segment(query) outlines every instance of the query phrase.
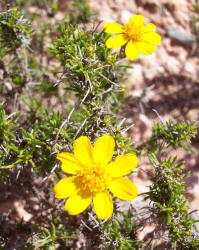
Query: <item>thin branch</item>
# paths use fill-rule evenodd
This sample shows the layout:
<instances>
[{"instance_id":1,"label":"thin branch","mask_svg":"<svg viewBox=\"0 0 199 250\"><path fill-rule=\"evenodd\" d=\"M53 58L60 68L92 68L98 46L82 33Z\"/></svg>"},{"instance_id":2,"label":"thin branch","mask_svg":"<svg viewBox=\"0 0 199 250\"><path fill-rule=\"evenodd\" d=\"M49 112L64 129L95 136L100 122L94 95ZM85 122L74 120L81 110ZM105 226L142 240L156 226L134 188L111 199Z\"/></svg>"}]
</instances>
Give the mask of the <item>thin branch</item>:
<instances>
[{"instance_id":1,"label":"thin branch","mask_svg":"<svg viewBox=\"0 0 199 250\"><path fill-rule=\"evenodd\" d=\"M100 72L99 75L114 85L118 87L119 87L119 84L116 83L112 81L102 74Z\"/></svg>"},{"instance_id":2,"label":"thin branch","mask_svg":"<svg viewBox=\"0 0 199 250\"><path fill-rule=\"evenodd\" d=\"M93 116L94 115L87 117L81 124L78 129L73 138L74 141L75 139L85 124L87 120Z\"/></svg>"},{"instance_id":3,"label":"thin branch","mask_svg":"<svg viewBox=\"0 0 199 250\"><path fill-rule=\"evenodd\" d=\"M67 129L67 126L73 113L75 109L77 109L85 100L89 94L91 90L89 89L91 88L89 88L86 93L82 100L77 103L72 109L69 114L66 120L63 121L56 136L55 140L54 145L56 145L58 138L62 128L64 127L62 126L66 126Z\"/></svg>"},{"instance_id":4,"label":"thin branch","mask_svg":"<svg viewBox=\"0 0 199 250\"><path fill-rule=\"evenodd\" d=\"M126 128L124 128L121 132L122 135L134 126L134 124L132 124Z\"/></svg>"},{"instance_id":5,"label":"thin branch","mask_svg":"<svg viewBox=\"0 0 199 250\"><path fill-rule=\"evenodd\" d=\"M89 225L88 227L85 222L81 219L82 224L90 231L92 232L93 231L91 227L90 229Z\"/></svg>"}]
</instances>

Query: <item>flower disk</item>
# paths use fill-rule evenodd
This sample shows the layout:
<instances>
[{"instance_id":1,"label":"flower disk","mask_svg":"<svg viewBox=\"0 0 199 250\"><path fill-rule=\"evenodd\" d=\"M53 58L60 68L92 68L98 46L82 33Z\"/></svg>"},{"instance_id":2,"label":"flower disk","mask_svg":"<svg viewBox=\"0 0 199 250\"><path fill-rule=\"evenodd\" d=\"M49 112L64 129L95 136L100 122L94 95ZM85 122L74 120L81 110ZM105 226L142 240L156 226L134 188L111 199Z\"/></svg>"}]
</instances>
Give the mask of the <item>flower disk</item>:
<instances>
[{"instance_id":1,"label":"flower disk","mask_svg":"<svg viewBox=\"0 0 199 250\"><path fill-rule=\"evenodd\" d=\"M58 154L57 157L62 163L62 170L69 174L73 174L73 176L61 179L55 186L54 189L55 197L61 199L69 198L68 199L65 204L66 211L71 215L76 215L84 211L90 204L93 200L94 209L97 215L101 219L106 219L110 218L113 212L113 204L112 199L107 189L108 189L117 197L124 200L131 200L137 197L138 191L136 185L122 176L127 175L138 165L138 158L133 154L126 154L117 157L115 161L111 162L115 145L114 139L108 135L103 135L97 139L93 147L88 137L82 136L75 140L73 146L74 150L74 154L66 152Z\"/></svg>"},{"instance_id":2,"label":"flower disk","mask_svg":"<svg viewBox=\"0 0 199 250\"><path fill-rule=\"evenodd\" d=\"M108 186L108 184L109 176L104 168L99 165L94 165L90 167L84 167L83 165L82 169L79 170L78 175L81 176L81 180L82 184L84 190L88 190L94 195L100 192L102 192L106 190Z\"/></svg>"},{"instance_id":3,"label":"flower disk","mask_svg":"<svg viewBox=\"0 0 199 250\"><path fill-rule=\"evenodd\" d=\"M114 34L118 34L114 37L110 37L106 42L106 46L109 48L118 48L124 45L126 45L125 49L125 53L127 57L131 60L136 60L134 59L138 58L140 52L147 55L152 54L155 50L155 46L153 45L160 45L161 43L161 36L157 33L153 31L157 28L154 24L150 23L146 25L143 24L145 18L141 15L133 15L128 23L123 25L116 23L105 23L104 27L106 33Z\"/></svg>"}]
</instances>

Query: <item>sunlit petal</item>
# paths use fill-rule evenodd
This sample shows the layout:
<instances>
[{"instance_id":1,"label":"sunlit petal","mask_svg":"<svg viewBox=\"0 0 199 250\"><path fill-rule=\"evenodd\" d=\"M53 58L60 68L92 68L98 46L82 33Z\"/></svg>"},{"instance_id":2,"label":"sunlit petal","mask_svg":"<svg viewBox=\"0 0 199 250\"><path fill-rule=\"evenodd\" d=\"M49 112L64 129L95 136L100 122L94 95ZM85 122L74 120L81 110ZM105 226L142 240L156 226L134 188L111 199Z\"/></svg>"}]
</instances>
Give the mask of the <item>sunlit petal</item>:
<instances>
[{"instance_id":1,"label":"sunlit petal","mask_svg":"<svg viewBox=\"0 0 199 250\"><path fill-rule=\"evenodd\" d=\"M123 200L131 200L135 199L138 193L138 190L135 184L131 181L123 177L121 177L113 180L109 183L109 187L108 187L113 194L117 197Z\"/></svg>"},{"instance_id":2,"label":"sunlit petal","mask_svg":"<svg viewBox=\"0 0 199 250\"><path fill-rule=\"evenodd\" d=\"M115 48L113 49L121 47L123 45L128 41L123 34L120 34L114 37L110 37L108 40L107 38L106 45L109 49L110 48Z\"/></svg>"},{"instance_id":3,"label":"sunlit petal","mask_svg":"<svg viewBox=\"0 0 199 250\"><path fill-rule=\"evenodd\" d=\"M106 33L115 34L122 33L123 29L123 26L120 24L112 22L108 22L110 23L106 23L103 27L103 30L104 28Z\"/></svg>"},{"instance_id":4,"label":"sunlit petal","mask_svg":"<svg viewBox=\"0 0 199 250\"><path fill-rule=\"evenodd\" d=\"M139 57L139 51L136 45L131 41L130 40L126 46L125 51L126 56L131 60L134 60Z\"/></svg>"},{"instance_id":5,"label":"sunlit petal","mask_svg":"<svg viewBox=\"0 0 199 250\"><path fill-rule=\"evenodd\" d=\"M138 164L138 159L136 155L129 153L130 154L121 155L117 157L115 161L110 163L107 167L107 170L111 177L121 177L125 175L128 175Z\"/></svg>"},{"instance_id":6,"label":"sunlit petal","mask_svg":"<svg viewBox=\"0 0 199 250\"><path fill-rule=\"evenodd\" d=\"M64 153L59 153L56 158L62 162L62 163L61 167L63 171L69 174L76 174L78 169L81 167L81 164L79 160L72 154L67 152L62 152Z\"/></svg>"},{"instance_id":7,"label":"sunlit petal","mask_svg":"<svg viewBox=\"0 0 199 250\"><path fill-rule=\"evenodd\" d=\"M73 146L75 156L77 157L80 162L84 165L91 165L92 163L92 145L88 137L84 136L82 136L80 137L74 141Z\"/></svg>"},{"instance_id":8,"label":"sunlit petal","mask_svg":"<svg viewBox=\"0 0 199 250\"><path fill-rule=\"evenodd\" d=\"M76 185L75 180L80 177L74 176L70 177L69 177L61 179L54 187L53 192L54 190L55 197L60 199L64 199L70 196L75 193L79 190L79 187Z\"/></svg>"},{"instance_id":9,"label":"sunlit petal","mask_svg":"<svg viewBox=\"0 0 199 250\"><path fill-rule=\"evenodd\" d=\"M94 208L95 212L98 217L98 218L102 219L106 219L110 218L113 212L113 204L112 199L110 195L107 191L106 191L99 193L94 196L93 200Z\"/></svg>"},{"instance_id":10,"label":"sunlit petal","mask_svg":"<svg viewBox=\"0 0 199 250\"><path fill-rule=\"evenodd\" d=\"M69 197L65 204L65 209L68 213L70 215L76 215L82 213L90 204L92 200L92 195L91 197L90 193L84 192L83 191Z\"/></svg>"},{"instance_id":11,"label":"sunlit petal","mask_svg":"<svg viewBox=\"0 0 199 250\"><path fill-rule=\"evenodd\" d=\"M144 21L144 17L142 15L138 15L136 14L132 16L130 20L131 23L138 27L138 26L142 26Z\"/></svg>"},{"instance_id":12,"label":"sunlit petal","mask_svg":"<svg viewBox=\"0 0 199 250\"><path fill-rule=\"evenodd\" d=\"M136 45L140 52L146 55L152 54L155 50L155 46L153 44L146 42L137 42Z\"/></svg>"},{"instance_id":13,"label":"sunlit petal","mask_svg":"<svg viewBox=\"0 0 199 250\"><path fill-rule=\"evenodd\" d=\"M159 45L161 44L161 37L158 33L154 32L151 32L143 34L141 40L144 41L148 42L152 44Z\"/></svg>"},{"instance_id":14,"label":"sunlit petal","mask_svg":"<svg viewBox=\"0 0 199 250\"><path fill-rule=\"evenodd\" d=\"M147 33L148 32L154 31L157 27L155 27L157 26L151 23L146 24L143 28L143 31Z\"/></svg>"},{"instance_id":15,"label":"sunlit petal","mask_svg":"<svg viewBox=\"0 0 199 250\"><path fill-rule=\"evenodd\" d=\"M96 141L94 145L93 152L93 156L94 162L103 164L104 165L108 163L112 158L114 152L115 142L112 136L108 135L104 135L100 137L96 140Z\"/></svg>"}]
</instances>

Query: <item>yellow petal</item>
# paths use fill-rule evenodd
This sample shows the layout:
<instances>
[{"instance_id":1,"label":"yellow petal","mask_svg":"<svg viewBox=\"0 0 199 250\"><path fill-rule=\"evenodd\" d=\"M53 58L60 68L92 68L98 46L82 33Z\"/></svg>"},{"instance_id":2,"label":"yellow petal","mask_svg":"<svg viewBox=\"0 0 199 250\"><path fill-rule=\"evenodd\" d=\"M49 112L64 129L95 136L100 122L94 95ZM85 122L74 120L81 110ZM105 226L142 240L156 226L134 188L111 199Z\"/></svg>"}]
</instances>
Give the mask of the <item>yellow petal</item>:
<instances>
[{"instance_id":1,"label":"yellow petal","mask_svg":"<svg viewBox=\"0 0 199 250\"><path fill-rule=\"evenodd\" d=\"M123 45L128 41L123 34L120 34L114 37L110 37L108 40L107 38L106 45L109 49L110 48L115 48L113 49L121 47Z\"/></svg>"},{"instance_id":2,"label":"yellow petal","mask_svg":"<svg viewBox=\"0 0 199 250\"><path fill-rule=\"evenodd\" d=\"M109 187L108 187L113 194L117 197L123 200L131 200L135 199L138 193L138 190L135 184L129 180L123 177L121 177L113 180L109 183Z\"/></svg>"},{"instance_id":3,"label":"yellow petal","mask_svg":"<svg viewBox=\"0 0 199 250\"><path fill-rule=\"evenodd\" d=\"M121 155L117 157L115 161L110 163L107 167L107 170L111 177L121 177L125 175L128 175L138 164L138 159L136 155L129 153L130 154Z\"/></svg>"},{"instance_id":4,"label":"yellow petal","mask_svg":"<svg viewBox=\"0 0 199 250\"><path fill-rule=\"evenodd\" d=\"M93 152L93 158L95 163L100 163L104 165L106 165L112 158L114 152L115 142L112 136L108 135L104 135L100 137L99 137L95 143L94 145Z\"/></svg>"},{"instance_id":5,"label":"yellow petal","mask_svg":"<svg viewBox=\"0 0 199 250\"><path fill-rule=\"evenodd\" d=\"M146 42L157 45L160 45L161 43L161 37L158 33L154 32L151 32L143 34L141 39Z\"/></svg>"},{"instance_id":6,"label":"yellow petal","mask_svg":"<svg viewBox=\"0 0 199 250\"><path fill-rule=\"evenodd\" d=\"M156 25L152 24L153 23L149 23L147 24L143 27L143 31L146 32L150 32L155 30L156 29Z\"/></svg>"},{"instance_id":7,"label":"yellow petal","mask_svg":"<svg viewBox=\"0 0 199 250\"><path fill-rule=\"evenodd\" d=\"M136 45L131 41L129 41L126 46L125 51L125 53L128 59L133 60L134 60L139 57L139 51Z\"/></svg>"},{"instance_id":8,"label":"yellow petal","mask_svg":"<svg viewBox=\"0 0 199 250\"><path fill-rule=\"evenodd\" d=\"M142 26L144 21L144 17L141 15L136 15L136 14L132 16L130 20L130 23L133 23L136 27L141 26Z\"/></svg>"},{"instance_id":9,"label":"yellow petal","mask_svg":"<svg viewBox=\"0 0 199 250\"><path fill-rule=\"evenodd\" d=\"M70 196L75 193L79 190L77 185L76 184L75 180L80 177L75 176L71 176L73 177L69 177L61 179L54 187L53 192L54 190L55 197L60 199L64 199Z\"/></svg>"},{"instance_id":10,"label":"yellow petal","mask_svg":"<svg viewBox=\"0 0 199 250\"><path fill-rule=\"evenodd\" d=\"M153 44L146 42L142 42L143 41L139 42L136 42L136 46L137 46L140 52L146 55L152 54L155 50L155 46Z\"/></svg>"},{"instance_id":11,"label":"yellow petal","mask_svg":"<svg viewBox=\"0 0 199 250\"><path fill-rule=\"evenodd\" d=\"M113 212L113 204L112 199L110 195L107 191L105 191L100 193L99 193L94 196L93 201L94 208L95 212L98 217L99 218L103 220L103 219L107 219L110 218Z\"/></svg>"},{"instance_id":12,"label":"yellow petal","mask_svg":"<svg viewBox=\"0 0 199 250\"><path fill-rule=\"evenodd\" d=\"M92 196L88 193L82 191L78 193L69 197L65 204L65 209L68 213L70 215L76 215L82 213L90 204L92 200Z\"/></svg>"},{"instance_id":13,"label":"yellow petal","mask_svg":"<svg viewBox=\"0 0 199 250\"><path fill-rule=\"evenodd\" d=\"M59 153L56 158L62 162L62 167L61 165L62 170L66 172L67 173L72 174L76 174L77 171L81 165L81 164L76 157L72 154L67 152L62 152L64 153Z\"/></svg>"},{"instance_id":14,"label":"yellow petal","mask_svg":"<svg viewBox=\"0 0 199 250\"><path fill-rule=\"evenodd\" d=\"M80 137L74 141L73 146L75 156L77 157L80 162L84 165L88 165L92 164L92 145L88 137L84 136L82 136Z\"/></svg>"},{"instance_id":15,"label":"yellow petal","mask_svg":"<svg viewBox=\"0 0 199 250\"><path fill-rule=\"evenodd\" d=\"M103 30L104 28L106 33L115 34L122 33L123 31L123 27L122 25L117 23L109 22L110 23L106 23L103 27Z\"/></svg>"}]
</instances>

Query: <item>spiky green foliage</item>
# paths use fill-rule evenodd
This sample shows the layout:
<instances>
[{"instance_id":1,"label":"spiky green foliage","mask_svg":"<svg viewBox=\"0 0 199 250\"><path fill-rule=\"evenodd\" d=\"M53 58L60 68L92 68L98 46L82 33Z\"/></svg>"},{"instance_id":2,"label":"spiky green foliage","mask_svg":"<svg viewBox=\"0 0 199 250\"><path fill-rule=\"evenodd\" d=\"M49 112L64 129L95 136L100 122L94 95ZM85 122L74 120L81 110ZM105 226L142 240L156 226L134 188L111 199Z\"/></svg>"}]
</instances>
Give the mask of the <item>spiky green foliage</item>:
<instances>
[{"instance_id":1,"label":"spiky green foliage","mask_svg":"<svg viewBox=\"0 0 199 250\"><path fill-rule=\"evenodd\" d=\"M21 195L26 201L26 209L33 214L33 220L38 223L13 222L17 233L23 241L14 240L5 233L4 226L13 219L7 214L0 215L0 220L2 227L0 231L0 245L5 248L27 247L31 249L51 249L81 246L78 240L80 234L85 248L90 249L104 248L109 249L151 249L155 246L159 247L160 242L164 239L166 249L197 249L199 245L198 238L198 233L195 228L196 222L192 217L185 197L186 193L185 177L181 165L174 156L169 156L168 150L182 148L191 152L196 152L190 145L192 138L196 135L197 127L195 122L178 122L170 120L166 123L160 122L154 125L151 138L142 144L134 145L126 134L132 125L127 123L123 113L126 91L121 87L126 77L126 70L130 65L122 65L123 51L119 53L113 52L105 47L107 36L103 31L99 32L95 27L91 30L76 25L81 22L85 23L90 21L92 14L86 1L73 1L63 21L55 21L53 27L48 19L44 20L42 15L28 14L28 10L30 6L45 12L48 18L52 18L59 10L59 1L26 1L22 0L12 1L7 0L2 5L5 9L0 12L0 74L1 87L0 124L0 177L6 185L6 195L10 193L12 188L21 187ZM62 174L60 166L56 161L56 153L64 151L71 152L73 141L78 137L85 134L93 141L102 134L111 134L116 142L116 148L114 156L131 152L148 157L154 172L148 177L151 181L150 191L140 196L149 202L139 209L134 208L133 203L126 213L121 213L115 205L115 215L106 222L99 221L85 211L81 216L69 217L64 211L64 204L53 198L53 187ZM153 224L154 231L141 240L139 235L148 224ZM37 209L28 203L33 200L38 200ZM31 23L34 19L34 33Z\"/></svg>"},{"instance_id":2,"label":"spiky green foliage","mask_svg":"<svg viewBox=\"0 0 199 250\"><path fill-rule=\"evenodd\" d=\"M139 226L136 222L136 220L130 210L128 213L122 212L118 212L117 216L115 216L113 221L105 224L103 227L105 229L105 233L103 237L101 237L105 239L103 243L106 249L136 249L145 245L144 243L139 241L137 238L136 231L138 230Z\"/></svg>"},{"instance_id":3,"label":"spiky green foliage","mask_svg":"<svg viewBox=\"0 0 199 250\"><path fill-rule=\"evenodd\" d=\"M191 142L191 138L195 137L197 133L197 127L196 122L187 122L181 121L183 122L177 122L170 120L165 123L161 122L156 123L153 128L153 134L146 144L140 145L138 148L140 149L148 147L147 150L153 152L159 152L164 151L166 152L169 147L173 147L174 149L179 148L177 147L183 148L193 153L197 152L189 146Z\"/></svg>"},{"instance_id":4,"label":"spiky green foliage","mask_svg":"<svg viewBox=\"0 0 199 250\"><path fill-rule=\"evenodd\" d=\"M21 14L19 10L20 9L16 8L15 9L11 9L7 11L1 12L0 13L0 58L1 58L7 53L11 52L16 49L22 45L29 46L30 40L30 35L32 31L31 28L30 21L25 18L24 17L22 13Z\"/></svg>"},{"instance_id":5,"label":"spiky green foliage","mask_svg":"<svg viewBox=\"0 0 199 250\"><path fill-rule=\"evenodd\" d=\"M153 184L150 186L150 190L145 198L153 202L152 207L152 217L155 217L159 222L158 228L159 232L162 231L168 231L167 240L167 247L174 249L194 249L199 243L198 239L193 232L196 221L193 219L189 213L190 209L188 205L187 206L187 201L184 195L186 194L185 188L186 186L184 182L189 173L183 174L182 168L183 162L177 163L177 157L171 157L167 160L158 160L155 154L151 154L150 161L154 168L154 174L151 179Z\"/></svg>"}]
</instances>

